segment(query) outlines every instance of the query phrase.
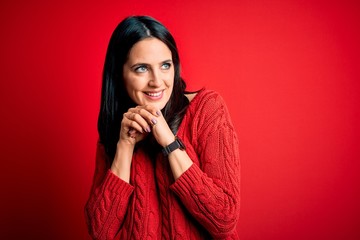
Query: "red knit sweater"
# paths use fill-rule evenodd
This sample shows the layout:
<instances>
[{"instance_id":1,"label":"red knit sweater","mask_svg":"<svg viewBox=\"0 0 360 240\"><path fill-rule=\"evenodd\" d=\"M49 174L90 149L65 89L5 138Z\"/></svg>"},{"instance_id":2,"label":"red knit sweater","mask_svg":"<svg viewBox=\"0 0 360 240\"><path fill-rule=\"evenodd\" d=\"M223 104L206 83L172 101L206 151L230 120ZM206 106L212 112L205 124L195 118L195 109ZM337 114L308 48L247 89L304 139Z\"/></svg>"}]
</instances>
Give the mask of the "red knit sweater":
<instances>
[{"instance_id":1,"label":"red knit sweater","mask_svg":"<svg viewBox=\"0 0 360 240\"><path fill-rule=\"evenodd\" d=\"M95 239L234 239L238 239L236 227L239 214L240 200L240 171L238 145L238 141L226 107L221 97L215 92L207 90L201 90L190 103L177 134L183 141L186 147L186 151L193 162L192 166L175 181L168 162L166 158L159 154L156 161L152 160L140 149L134 152L131 169L130 185L113 174L105 163L106 156L102 145L98 144L96 159L96 167L92 189L85 209L85 213L90 234Z\"/></svg>"}]
</instances>

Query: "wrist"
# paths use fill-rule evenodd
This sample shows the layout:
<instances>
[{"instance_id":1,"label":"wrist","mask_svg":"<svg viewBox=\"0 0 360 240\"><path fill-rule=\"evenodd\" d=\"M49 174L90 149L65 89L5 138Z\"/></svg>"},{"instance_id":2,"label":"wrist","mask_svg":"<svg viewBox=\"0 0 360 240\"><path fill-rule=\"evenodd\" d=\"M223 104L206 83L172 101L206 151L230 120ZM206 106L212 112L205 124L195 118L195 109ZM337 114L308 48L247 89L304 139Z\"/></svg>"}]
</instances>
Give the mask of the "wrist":
<instances>
[{"instance_id":1,"label":"wrist","mask_svg":"<svg viewBox=\"0 0 360 240\"><path fill-rule=\"evenodd\" d=\"M130 172L131 166L134 147L134 145L129 143L126 141L121 141L119 140L118 144L117 142L117 147L115 156L113 162L111 166L111 171L120 178L125 181L129 183L130 179Z\"/></svg>"},{"instance_id":2,"label":"wrist","mask_svg":"<svg viewBox=\"0 0 360 240\"><path fill-rule=\"evenodd\" d=\"M163 152L164 156L168 156L171 153L177 150L177 149L184 150L187 148L185 146L181 139L176 136L175 136L174 140L163 148L162 150L162 154Z\"/></svg>"},{"instance_id":3,"label":"wrist","mask_svg":"<svg viewBox=\"0 0 360 240\"><path fill-rule=\"evenodd\" d=\"M164 139L165 140L161 143L163 144L159 144L163 147L166 147L167 146L173 142L175 141L176 137L175 135L171 133L171 135L170 135Z\"/></svg>"},{"instance_id":4,"label":"wrist","mask_svg":"<svg viewBox=\"0 0 360 240\"><path fill-rule=\"evenodd\" d=\"M123 141L119 140L117 144L115 156L114 161L119 162L131 162L132 157L135 146L135 145L132 144L127 142L128 141Z\"/></svg>"},{"instance_id":5,"label":"wrist","mask_svg":"<svg viewBox=\"0 0 360 240\"><path fill-rule=\"evenodd\" d=\"M127 149L133 151L133 150L135 146L135 144L127 140L118 139L120 140L117 143L116 149L117 151L121 149L123 151Z\"/></svg>"}]
</instances>

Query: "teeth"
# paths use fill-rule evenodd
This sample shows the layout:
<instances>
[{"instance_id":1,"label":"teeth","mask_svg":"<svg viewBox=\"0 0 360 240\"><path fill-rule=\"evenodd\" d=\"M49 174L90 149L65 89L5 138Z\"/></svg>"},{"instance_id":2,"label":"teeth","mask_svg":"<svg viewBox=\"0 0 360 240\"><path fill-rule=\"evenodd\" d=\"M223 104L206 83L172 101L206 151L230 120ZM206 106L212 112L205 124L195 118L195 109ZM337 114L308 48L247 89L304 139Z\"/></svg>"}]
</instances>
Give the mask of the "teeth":
<instances>
[{"instance_id":1,"label":"teeth","mask_svg":"<svg viewBox=\"0 0 360 240\"><path fill-rule=\"evenodd\" d=\"M154 93L148 93L150 92L146 93L148 95L153 97L157 97L161 95L162 92Z\"/></svg>"}]
</instances>

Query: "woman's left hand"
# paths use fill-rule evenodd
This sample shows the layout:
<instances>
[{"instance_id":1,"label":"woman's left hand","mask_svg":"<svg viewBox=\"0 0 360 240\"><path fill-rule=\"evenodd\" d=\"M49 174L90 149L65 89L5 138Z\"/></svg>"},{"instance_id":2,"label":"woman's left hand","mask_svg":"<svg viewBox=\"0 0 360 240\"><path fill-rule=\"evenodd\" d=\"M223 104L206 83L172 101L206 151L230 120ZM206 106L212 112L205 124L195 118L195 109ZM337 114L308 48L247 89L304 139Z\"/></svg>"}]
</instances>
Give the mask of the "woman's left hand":
<instances>
[{"instance_id":1,"label":"woman's left hand","mask_svg":"<svg viewBox=\"0 0 360 240\"><path fill-rule=\"evenodd\" d=\"M137 106L137 107L130 110L134 113L138 114L142 117L148 122L151 127L152 125L151 131L158 143L163 147L167 146L168 145L174 141L175 137L168 125L160 110L151 105L148 105L144 106Z\"/></svg>"}]
</instances>

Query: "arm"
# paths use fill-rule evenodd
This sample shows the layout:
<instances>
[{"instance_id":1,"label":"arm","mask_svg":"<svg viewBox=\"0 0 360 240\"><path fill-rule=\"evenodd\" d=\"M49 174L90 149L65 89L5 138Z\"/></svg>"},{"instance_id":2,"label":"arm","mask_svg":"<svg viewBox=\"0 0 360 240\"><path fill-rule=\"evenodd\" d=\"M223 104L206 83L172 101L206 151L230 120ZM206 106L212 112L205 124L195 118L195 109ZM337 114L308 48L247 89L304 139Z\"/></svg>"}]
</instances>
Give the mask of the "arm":
<instances>
[{"instance_id":1,"label":"arm","mask_svg":"<svg viewBox=\"0 0 360 240\"><path fill-rule=\"evenodd\" d=\"M179 197L188 210L209 232L214 238L225 238L230 235L235 231L239 214L240 202L240 171L238 145L237 137L224 102L219 95L212 93L198 105L201 106L197 109L198 121L191 128L197 130L197 143L195 149L201 166L194 164L177 179L171 188ZM174 160L169 157L169 161Z\"/></svg>"},{"instance_id":2,"label":"arm","mask_svg":"<svg viewBox=\"0 0 360 240\"><path fill-rule=\"evenodd\" d=\"M94 239L113 239L118 232L122 224L130 197L133 191L133 187L113 173L106 164L105 158L106 158L104 147L98 142L96 157L96 162L94 178L90 195L85 207L85 215L90 235Z\"/></svg>"},{"instance_id":3,"label":"arm","mask_svg":"<svg viewBox=\"0 0 360 240\"><path fill-rule=\"evenodd\" d=\"M147 129L149 128L148 122L155 116L146 111L147 118L144 119L141 115L133 113L134 109L130 109L125 113L121 122L121 128L115 156L110 167L106 163L106 155L104 147L99 142L97 148L95 172L90 196L85 207L85 214L90 235L95 239L113 239L120 230L123 223L129 201L133 191L134 187L129 184L132 158L135 144L143 139L148 133Z\"/></svg>"}]
</instances>

